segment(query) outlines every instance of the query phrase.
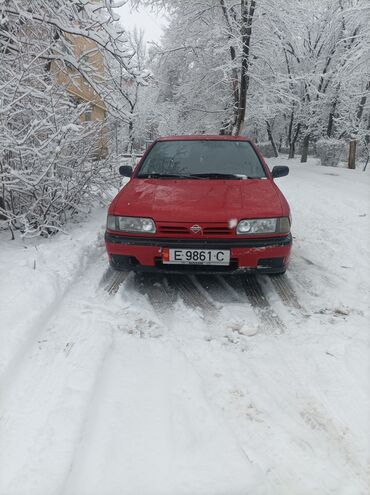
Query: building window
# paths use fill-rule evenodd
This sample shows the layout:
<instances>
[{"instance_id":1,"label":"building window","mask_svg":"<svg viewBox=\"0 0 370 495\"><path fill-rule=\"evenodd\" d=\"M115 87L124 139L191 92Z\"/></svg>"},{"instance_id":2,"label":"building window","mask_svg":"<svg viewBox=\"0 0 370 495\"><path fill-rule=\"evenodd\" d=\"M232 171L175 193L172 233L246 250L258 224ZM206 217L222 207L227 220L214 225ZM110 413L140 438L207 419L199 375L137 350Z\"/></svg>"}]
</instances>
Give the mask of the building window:
<instances>
[{"instance_id":1,"label":"building window","mask_svg":"<svg viewBox=\"0 0 370 495\"><path fill-rule=\"evenodd\" d=\"M92 121L92 107L89 105L84 111L84 120L85 122L89 122Z\"/></svg>"}]
</instances>

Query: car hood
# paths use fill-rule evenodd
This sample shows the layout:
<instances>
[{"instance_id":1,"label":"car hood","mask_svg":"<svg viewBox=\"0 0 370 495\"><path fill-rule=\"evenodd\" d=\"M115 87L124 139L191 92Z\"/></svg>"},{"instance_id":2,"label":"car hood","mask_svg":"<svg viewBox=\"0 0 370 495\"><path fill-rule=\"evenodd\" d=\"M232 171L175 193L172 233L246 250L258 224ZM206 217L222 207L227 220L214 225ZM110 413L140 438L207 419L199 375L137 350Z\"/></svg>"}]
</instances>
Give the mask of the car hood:
<instances>
[{"instance_id":1,"label":"car hood","mask_svg":"<svg viewBox=\"0 0 370 495\"><path fill-rule=\"evenodd\" d=\"M180 180L138 179L133 178L124 186L111 205L110 214L125 216L135 216L150 217L157 221L166 222L220 222L243 218L256 218L281 216L283 212L282 205L280 198L281 193L272 181L267 179L231 180Z\"/></svg>"}]
</instances>

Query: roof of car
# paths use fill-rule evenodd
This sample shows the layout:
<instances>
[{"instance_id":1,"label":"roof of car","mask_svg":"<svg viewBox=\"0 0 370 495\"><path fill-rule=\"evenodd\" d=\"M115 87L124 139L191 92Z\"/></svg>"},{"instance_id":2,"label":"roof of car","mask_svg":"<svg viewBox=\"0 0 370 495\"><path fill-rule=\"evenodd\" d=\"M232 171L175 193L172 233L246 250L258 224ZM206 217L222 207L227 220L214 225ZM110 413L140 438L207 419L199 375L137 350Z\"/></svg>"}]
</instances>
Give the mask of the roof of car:
<instances>
[{"instance_id":1,"label":"roof of car","mask_svg":"<svg viewBox=\"0 0 370 495\"><path fill-rule=\"evenodd\" d=\"M164 136L157 139L157 141L172 141L185 140L183 141L192 140L216 140L239 141L251 141L249 137L243 136L218 135L207 135L201 134L203 135L190 135L168 136Z\"/></svg>"}]
</instances>

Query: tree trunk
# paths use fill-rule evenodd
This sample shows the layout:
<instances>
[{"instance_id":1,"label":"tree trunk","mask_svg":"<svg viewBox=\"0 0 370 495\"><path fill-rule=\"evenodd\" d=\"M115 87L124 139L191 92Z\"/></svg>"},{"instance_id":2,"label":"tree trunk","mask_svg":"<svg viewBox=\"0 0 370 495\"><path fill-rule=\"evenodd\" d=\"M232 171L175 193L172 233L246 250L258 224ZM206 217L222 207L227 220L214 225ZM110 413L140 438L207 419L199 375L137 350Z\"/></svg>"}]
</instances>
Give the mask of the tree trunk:
<instances>
[{"instance_id":1,"label":"tree trunk","mask_svg":"<svg viewBox=\"0 0 370 495\"><path fill-rule=\"evenodd\" d=\"M327 129L327 138L331 138L334 132L334 119L336 115L336 111L339 100L339 96L341 87L341 83L339 83L336 87L335 91L335 95L331 105L331 109L330 111Z\"/></svg>"},{"instance_id":2,"label":"tree trunk","mask_svg":"<svg viewBox=\"0 0 370 495\"><path fill-rule=\"evenodd\" d=\"M294 118L294 106L291 114L288 128L288 132L287 141L286 145L290 147L290 145L292 141L293 128Z\"/></svg>"},{"instance_id":3,"label":"tree trunk","mask_svg":"<svg viewBox=\"0 0 370 495\"><path fill-rule=\"evenodd\" d=\"M282 148L283 142L283 138L284 137L280 136L279 143L278 152L280 153Z\"/></svg>"},{"instance_id":4,"label":"tree trunk","mask_svg":"<svg viewBox=\"0 0 370 495\"><path fill-rule=\"evenodd\" d=\"M279 155L276 144L274 140L272 132L271 125L269 121L266 121L267 130L268 136L268 138L272 146L274 154L274 157L278 157Z\"/></svg>"},{"instance_id":5,"label":"tree trunk","mask_svg":"<svg viewBox=\"0 0 370 495\"><path fill-rule=\"evenodd\" d=\"M3 197L0 196L0 210L6 211L5 210L5 203ZM0 211L0 220L5 220L6 218L4 214Z\"/></svg>"},{"instance_id":6,"label":"tree trunk","mask_svg":"<svg viewBox=\"0 0 370 495\"><path fill-rule=\"evenodd\" d=\"M310 138L310 134L306 134L304 137L302 146L301 163L307 163L308 155L309 144Z\"/></svg>"},{"instance_id":7,"label":"tree trunk","mask_svg":"<svg viewBox=\"0 0 370 495\"><path fill-rule=\"evenodd\" d=\"M333 108L329 115L329 118L327 130L327 137L330 138L331 138L334 130L334 111Z\"/></svg>"},{"instance_id":8,"label":"tree trunk","mask_svg":"<svg viewBox=\"0 0 370 495\"><path fill-rule=\"evenodd\" d=\"M242 61L240 81L239 101L236 125L233 134L240 135L240 134L244 127L246 111L246 103L250 79L249 73L250 57L250 47L252 35L252 30L253 18L256 7L256 0L252 0L248 9L248 0L241 0L242 22L241 27L242 49Z\"/></svg>"},{"instance_id":9,"label":"tree trunk","mask_svg":"<svg viewBox=\"0 0 370 495\"><path fill-rule=\"evenodd\" d=\"M296 142L298 138L300 131L301 126L300 122L297 126L296 131L294 135L289 144L290 148L289 150L289 154L288 158L292 160L295 156L295 148Z\"/></svg>"},{"instance_id":10,"label":"tree trunk","mask_svg":"<svg viewBox=\"0 0 370 495\"><path fill-rule=\"evenodd\" d=\"M129 131L129 136L127 148L126 152L128 153L132 153L133 149L133 130L134 126L133 123L132 118L131 118L128 125Z\"/></svg>"},{"instance_id":11,"label":"tree trunk","mask_svg":"<svg viewBox=\"0 0 370 495\"><path fill-rule=\"evenodd\" d=\"M366 163L363 170L366 171L369 162L370 156L369 152L370 144L370 116L369 114L367 128L367 133L365 136L365 140L367 151L367 158Z\"/></svg>"},{"instance_id":12,"label":"tree trunk","mask_svg":"<svg viewBox=\"0 0 370 495\"><path fill-rule=\"evenodd\" d=\"M356 167L356 156L357 142L356 140L352 140L350 143L349 151L348 166L349 169L355 169Z\"/></svg>"},{"instance_id":13,"label":"tree trunk","mask_svg":"<svg viewBox=\"0 0 370 495\"><path fill-rule=\"evenodd\" d=\"M219 133L221 135L232 135L233 125L234 127L233 121L234 120L230 119L227 118L222 121L221 126ZM227 111L227 109L224 110Z\"/></svg>"},{"instance_id":14,"label":"tree trunk","mask_svg":"<svg viewBox=\"0 0 370 495\"><path fill-rule=\"evenodd\" d=\"M239 91L238 70L234 66L236 58L236 51L234 46L230 45L229 51L233 67L231 71L231 76L233 99L233 118L228 122L222 124L222 128L220 134L225 134L230 135L235 127L237 121L239 102ZM220 0L221 7L227 27L228 33L228 38L230 42L233 38L233 32L231 23L227 7L226 8L225 0Z\"/></svg>"},{"instance_id":15,"label":"tree trunk","mask_svg":"<svg viewBox=\"0 0 370 495\"><path fill-rule=\"evenodd\" d=\"M356 169L356 160L357 140L355 136L357 135L360 124L363 114L367 99L368 92L370 89L370 82L369 80L366 86L366 91L359 104L356 115L357 123L357 127L350 143L348 163L348 169ZM366 143L366 138L365 141Z\"/></svg>"}]
</instances>

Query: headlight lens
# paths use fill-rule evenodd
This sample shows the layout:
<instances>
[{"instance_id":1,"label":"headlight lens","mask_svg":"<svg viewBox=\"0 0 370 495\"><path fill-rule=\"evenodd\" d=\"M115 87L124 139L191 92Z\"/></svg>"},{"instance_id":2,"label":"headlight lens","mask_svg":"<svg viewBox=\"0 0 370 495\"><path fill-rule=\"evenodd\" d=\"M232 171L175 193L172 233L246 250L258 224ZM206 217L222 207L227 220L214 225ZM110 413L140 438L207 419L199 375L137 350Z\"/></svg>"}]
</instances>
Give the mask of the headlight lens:
<instances>
[{"instance_id":1,"label":"headlight lens","mask_svg":"<svg viewBox=\"0 0 370 495\"><path fill-rule=\"evenodd\" d=\"M281 217L279 218L274 218L242 220L238 223L237 230L237 235L249 235L271 233L290 233L290 222L288 217Z\"/></svg>"},{"instance_id":2,"label":"headlight lens","mask_svg":"<svg viewBox=\"0 0 370 495\"><path fill-rule=\"evenodd\" d=\"M156 227L155 223L152 219L148 218L134 217L127 217L113 216L109 215L107 219L107 229L125 232L140 233L156 233Z\"/></svg>"}]
</instances>

